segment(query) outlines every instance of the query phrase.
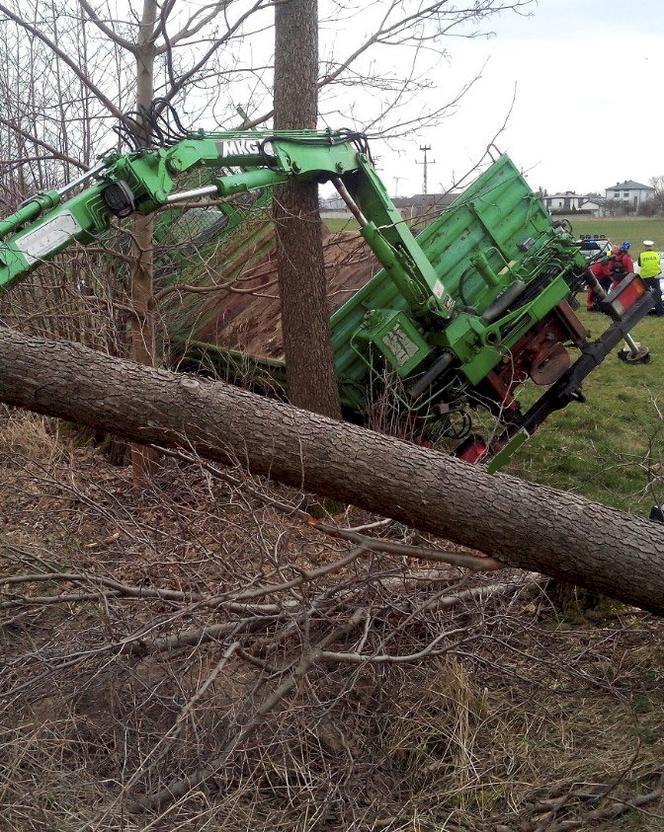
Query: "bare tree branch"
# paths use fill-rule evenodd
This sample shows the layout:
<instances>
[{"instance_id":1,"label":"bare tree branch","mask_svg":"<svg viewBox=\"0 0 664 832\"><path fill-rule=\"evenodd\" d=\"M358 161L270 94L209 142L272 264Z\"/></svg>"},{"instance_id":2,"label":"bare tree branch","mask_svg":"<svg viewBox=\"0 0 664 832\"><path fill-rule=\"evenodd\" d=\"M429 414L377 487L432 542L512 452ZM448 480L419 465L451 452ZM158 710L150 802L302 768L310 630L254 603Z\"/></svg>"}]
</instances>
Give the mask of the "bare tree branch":
<instances>
[{"instance_id":1,"label":"bare tree branch","mask_svg":"<svg viewBox=\"0 0 664 832\"><path fill-rule=\"evenodd\" d=\"M136 44L119 35L113 28L105 23L89 3L85 0L79 0L79 4L86 13L90 19L99 29L103 33L112 41L134 55L136 54Z\"/></svg>"},{"instance_id":2,"label":"bare tree branch","mask_svg":"<svg viewBox=\"0 0 664 832\"><path fill-rule=\"evenodd\" d=\"M88 76L81 70L80 66L61 49L57 45L48 35L36 26L28 22L12 11L5 5L0 3L0 12L49 47L75 74L87 89L91 91L113 116L120 118L122 113L116 106Z\"/></svg>"}]
</instances>

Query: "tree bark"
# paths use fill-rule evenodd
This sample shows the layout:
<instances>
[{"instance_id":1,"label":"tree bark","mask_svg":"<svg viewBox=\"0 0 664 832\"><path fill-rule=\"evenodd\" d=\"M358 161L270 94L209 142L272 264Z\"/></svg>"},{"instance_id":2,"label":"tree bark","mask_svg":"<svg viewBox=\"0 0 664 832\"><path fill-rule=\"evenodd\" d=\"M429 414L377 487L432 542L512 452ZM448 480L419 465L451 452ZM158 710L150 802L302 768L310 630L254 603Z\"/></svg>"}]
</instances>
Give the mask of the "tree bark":
<instances>
[{"instance_id":1,"label":"tree bark","mask_svg":"<svg viewBox=\"0 0 664 832\"><path fill-rule=\"evenodd\" d=\"M131 356L134 361L150 366L157 365L154 319L153 251L154 220L152 216L137 215L133 222L133 252L136 264L132 267L130 291L132 305L131 340ZM136 109L140 113L142 108L149 108L154 96L154 76L155 48L153 33L157 18L158 8L156 0L144 0L141 20L138 30L136 46ZM131 449L131 455L134 483L139 486L151 477L158 456L153 449L134 445ZM136 138L143 147L152 145L152 133L150 127L145 121Z\"/></svg>"},{"instance_id":2,"label":"tree bark","mask_svg":"<svg viewBox=\"0 0 664 832\"><path fill-rule=\"evenodd\" d=\"M664 614L664 526L571 495L504 475L490 475L480 466L473 466L437 452L264 398L226 384L142 366L93 351L81 345L26 336L7 328L0 330L0 401L101 428L135 441L195 449L200 455L224 462L238 460L255 473L371 510L450 540L479 549L509 565L540 572L593 589L654 612Z\"/></svg>"},{"instance_id":3,"label":"tree bark","mask_svg":"<svg viewBox=\"0 0 664 832\"><path fill-rule=\"evenodd\" d=\"M297 406L335 418L341 417L338 389L330 340L329 319L317 184L296 184L276 188L274 196L274 217L278 250L278 274L281 302L281 317L289 398ZM318 29L317 0L287 0L275 5L274 125L276 130L316 128L318 100Z\"/></svg>"}]
</instances>

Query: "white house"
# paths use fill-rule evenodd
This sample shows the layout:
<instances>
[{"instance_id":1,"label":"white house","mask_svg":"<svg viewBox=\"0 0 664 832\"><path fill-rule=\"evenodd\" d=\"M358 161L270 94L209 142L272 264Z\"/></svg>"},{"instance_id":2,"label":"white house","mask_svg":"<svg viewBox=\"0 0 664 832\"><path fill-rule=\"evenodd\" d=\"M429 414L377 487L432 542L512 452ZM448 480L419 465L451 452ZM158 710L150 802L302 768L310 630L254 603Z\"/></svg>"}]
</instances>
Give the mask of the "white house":
<instances>
[{"instance_id":1,"label":"white house","mask_svg":"<svg viewBox=\"0 0 664 832\"><path fill-rule=\"evenodd\" d=\"M604 200L600 200L593 197L586 197L582 203L579 212L595 217L603 216L605 212Z\"/></svg>"},{"instance_id":2,"label":"white house","mask_svg":"<svg viewBox=\"0 0 664 832\"><path fill-rule=\"evenodd\" d=\"M551 213L575 213L579 212L589 214L593 216L600 216L602 212L602 200L595 195L578 194L573 191L566 191L566 192L551 194L545 194L541 197L547 210Z\"/></svg>"},{"instance_id":3,"label":"white house","mask_svg":"<svg viewBox=\"0 0 664 832\"><path fill-rule=\"evenodd\" d=\"M569 212L578 210L584 197L573 191L568 191L544 196L543 199L545 206L550 212Z\"/></svg>"},{"instance_id":4,"label":"white house","mask_svg":"<svg viewBox=\"0 0 664 832\"><path fill-rule=\"evenodd\" d=\"M609 204L617 205L637 211L639 207L653 199L655 191L651 186L646 185L630 180L626 180L606 189L606 199Z\"/></svg>"}]
</instances>

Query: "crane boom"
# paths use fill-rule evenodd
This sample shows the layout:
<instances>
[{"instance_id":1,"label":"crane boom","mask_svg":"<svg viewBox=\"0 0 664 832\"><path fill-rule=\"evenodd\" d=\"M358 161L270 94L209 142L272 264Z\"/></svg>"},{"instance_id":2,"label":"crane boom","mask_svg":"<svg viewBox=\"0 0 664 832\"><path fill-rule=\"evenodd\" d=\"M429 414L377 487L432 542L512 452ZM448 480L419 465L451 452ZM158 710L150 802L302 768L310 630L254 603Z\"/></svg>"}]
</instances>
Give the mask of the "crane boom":
<instances>
[{"instance_id":1,"label":"crane boom","mask_svg":"<svg viewBox=\"0 0 664 832\"><path fill-rule=\"evenodd\" d=\"M150 214L163 207L198 196L211 195L222 197L281 184L291 180L333 182L363 219L361 232L392 280L415 308L424 309L446 320L452 311L452 300L377 176L366 148L355 137L329 131L249 132L200 133L167 147L120 154L113 152L105 155L94 169L64 189L45 192L29 198L15 213L0 222L0 290L8 287L76 241L85 245L104 235L114 217L123 218L135 213ZM200 168L219 172L207 186L176 192L178 179ZM74 196L64 198L73 186L88 179L93 182Z\"/></svg>"}]
</instances>

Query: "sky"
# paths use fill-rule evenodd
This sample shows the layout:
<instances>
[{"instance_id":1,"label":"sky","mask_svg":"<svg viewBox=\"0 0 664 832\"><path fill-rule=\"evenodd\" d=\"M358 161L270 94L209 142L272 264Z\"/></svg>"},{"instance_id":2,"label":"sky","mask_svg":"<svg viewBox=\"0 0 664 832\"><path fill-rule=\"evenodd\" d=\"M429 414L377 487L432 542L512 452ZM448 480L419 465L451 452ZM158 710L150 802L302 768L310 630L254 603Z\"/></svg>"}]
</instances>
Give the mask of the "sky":
<instances>
[{"instance_id":1,"label":"sky","mask_svg":"<svg viewBox=\"0 0 664 832\"><path fill-rule=\"evenodd\" d=\"M470 40L458 39L449 45L449 61L436 70L438 86L451 90L476 74L487 61L482 77L464 98L457 112L440 126L412 136L410 140L381 152L380 165L391 192L406 195L422 191L422 166L415 166L420 144L431 144L434 162L429 169L429 193L446 187L473 165L504 121L516 91L516 99L506 128L495 142L523 171L531 186L554 191L601 192L618 181L632 179L647 183L651 176L664 174L664 2L658 0L540 0L526 17L507 12L489 21L492 37Z\"/></svg>"},{"instance_id":2,"label":"sky","mask_svg":"<svg viewBox=\"0 0 664 832\"><path fill-rule=\"evenodd\" d=\"M413 129L406 136L389 142L375 141L372 145L380 173L392 195L406 196L423 191L420 144L430 145L429 192L447 190L474 167L509 114L507 125L495 141L498 148L510 155L535 190L601 192L625 178L647 183L651 177L664 174L664 0L537 0L519 14L507 11L485 20L477 38L446 37L443 44L448 53L429 73L432 86L421 99L403 101L399 117L413 120L428 106L431 110L454 98L463 85L482 73L452 114L433 129ZM241 62L253 67L266 65L265 75L252 75L222 89L220 95L232 114L231 122L218 123L213 112L193 126L211 129L235 126L239 104L253 117L271 108L272 9L250 27L256 33L239 43ZM345 59L376 27L376 16L391 4L374 0L320 0L321 58ZM380 90L354 84L352 72L321 101L321 126L356 127L368 124L382 107ZM398 46L373 48L356 69L377 68L377 72L398 79L408 72L413 50ZM139 9L142 0L117 0L122 19L128 17L127 8ZM180 6L185 14L206 4L206 0L188 0ZM355 10L345 15L337 11L346 7ZM252 95L259 97L252 110Z\"/></svg>"}]
</instances>

